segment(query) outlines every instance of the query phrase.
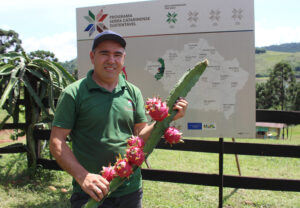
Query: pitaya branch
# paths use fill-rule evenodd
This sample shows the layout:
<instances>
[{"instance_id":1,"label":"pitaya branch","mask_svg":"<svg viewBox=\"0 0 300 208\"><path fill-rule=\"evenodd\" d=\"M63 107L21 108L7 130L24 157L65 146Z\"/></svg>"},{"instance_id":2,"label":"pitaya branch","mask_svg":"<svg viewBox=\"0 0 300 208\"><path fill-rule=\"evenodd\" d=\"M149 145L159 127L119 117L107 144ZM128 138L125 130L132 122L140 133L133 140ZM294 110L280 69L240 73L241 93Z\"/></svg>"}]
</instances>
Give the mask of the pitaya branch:
<instances>
[{"instance_id":1,"label":"pitaya branch","mask_svg":"<svg viewBox=\"0 0 300 208\"><path fill-rule=\"evenodd\" d=\"M204 61L197 64L194 68L187 71L181 78L174 87L166 101L169 108L169 116L162 121L157 121L145 145L144 150L146 159L151 153L157 145L163 135L165 131L169 126L177 112L176 110L173 110L173 106L179 97L186 97L189 92L195 84L196 84L208 65L208 61L204 59ZM104 200L124 182L128 178L115 177L110 183L110 190L106 197L105 197L99 202L97 202L91 198L89 200L86 205L83 206L83 208L96 208L103 203ZM133 164L133 172L139 167Z\"/></svg>"},{"instance_id":2,"label":"pitaya branch","mask_svg":"<svg viewBox=\"0 0 300 208\"><path fill-rule=\"evenodd\" d=\"M157 145L165 131L169 126L177 112L176 110L173 110L173 106L180 96L181 97L186 97L189 92L192 88L198 81L200 77L203 73L208 65L208 61L204 59L204 61L197 64L194 68L187 71L181 78L174 87L170 93L170 94L166 101L169 108L169 112L170 116L169 116L162 121L156 123L150 135L144 148L144 151L146 155L147 158L153 150Z\"/></svg>"}]
</instances>

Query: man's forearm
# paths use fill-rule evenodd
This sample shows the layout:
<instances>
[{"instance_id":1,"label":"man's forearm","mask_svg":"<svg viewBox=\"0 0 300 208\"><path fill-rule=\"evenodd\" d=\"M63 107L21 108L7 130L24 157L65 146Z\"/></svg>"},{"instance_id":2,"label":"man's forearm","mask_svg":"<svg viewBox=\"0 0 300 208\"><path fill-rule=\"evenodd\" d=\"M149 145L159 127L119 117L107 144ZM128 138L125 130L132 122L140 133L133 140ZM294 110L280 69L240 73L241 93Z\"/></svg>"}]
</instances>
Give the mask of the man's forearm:
<instances>
[{"instance_id":1,"label":"man's forearm","mask_svg":"<svg viewBox=\"0 0 300 208\"><path fill-rule=\"evenodd\" d=\"M77 160L73 153L69 147L66 142L66 138L69 132L69 130L63 129L57 127L53 127L50 138L50 150L52 154L55 158L57 162L61 167L63 169L75 178L75 179L78 183L82 182L83 179L88 172Z\"/></svg>"},{"instance_id":2,"label":"man's forearm","mask_svg":"<svg viewBox=\"0 0 300 208\"><path fill-rule=\"evenodd\" d=\"M151 123L153 124L147 124L139 131L138 136L142 137L145 142L147 141L152 131L155 124L155 122Z\"/></svg>"},{"instance_id":3,"label":"man's forearm","mask_svg":"<svg viewBox=\"0 0 300 208\"><path fill-rule=\"evenodd\" d=\"M67 172L74 177L77 182L80 183L88 173L88 171L81 166L75 157L73 153L70 149L66 143L61 143L59 146L61 147L54 147L51 152L52 154L55 158L57 162L61 167L63 169Z\"/></svg>"},{"instance_id":4,"label":"man's forearm","mask_svg":"<svg viewBox=\"0 0 300 208\"><path fill-rule=\"evenodd\" d=\"M79 163L71 150L67 144L65 139L68 131L61 130L54 128L59 131L52 131L50 138L50 150L52 154L56 159L56 160L61 167L71 175L72 175L77 182L81 187L83 191L90 195L94 200L99 201L108 193L109 189L109 182L102 177L98 174L94 174L90 173Z\"/></svg>"}]
</instances>

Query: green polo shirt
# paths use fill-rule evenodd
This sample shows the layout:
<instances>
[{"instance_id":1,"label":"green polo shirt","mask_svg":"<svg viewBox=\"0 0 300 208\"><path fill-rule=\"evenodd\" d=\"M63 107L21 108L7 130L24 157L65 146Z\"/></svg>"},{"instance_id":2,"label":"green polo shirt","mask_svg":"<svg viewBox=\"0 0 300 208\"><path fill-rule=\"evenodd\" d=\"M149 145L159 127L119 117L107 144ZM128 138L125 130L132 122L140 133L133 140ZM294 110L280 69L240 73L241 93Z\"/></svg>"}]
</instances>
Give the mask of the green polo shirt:
<instances>
[{"instance_id":1,"label":"green polo shirt","mask_svg":"<svg viewBox=\"0 0 300 208\"><path fill-rule=\"evenodd\" d=\"M57 106L55 116L53 122L53 126L55 126L67 129L71 129L70 136L72 140L72 150L79 163L91 173L98 173L102 170L102 166L108 166L109 163L114 164L119 153L124 156L127 144L127 140L134 132L134 124L143 122L147 122L147 118L145 114L144 103L142 95L139 89L135 86L127 81L120 74L118 84L114 90L110 92L96 84L92 78L93 70L90 70L86 77L71 84L65 88L60 96ZM137 190L142 186L140 169L137 169L133 175L117 190L110 196L120 196L128 194ZM83 192L79 185L73 178L73 192Z\"/></svg>"}]
</instances>

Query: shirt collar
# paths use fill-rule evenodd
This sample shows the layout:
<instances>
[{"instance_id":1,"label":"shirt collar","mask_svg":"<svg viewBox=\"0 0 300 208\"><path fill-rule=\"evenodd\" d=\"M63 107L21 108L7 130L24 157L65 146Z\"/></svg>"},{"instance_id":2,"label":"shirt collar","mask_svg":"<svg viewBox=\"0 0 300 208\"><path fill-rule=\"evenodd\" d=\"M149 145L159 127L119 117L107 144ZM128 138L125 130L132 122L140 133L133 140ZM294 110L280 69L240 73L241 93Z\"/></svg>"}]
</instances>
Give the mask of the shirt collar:
<instances>
[{"instance_id":1,"label":"shirt collar","mask_svg":"<svg viewBox=\"0 0 300 208\"><path fill-rule=\"evenodd\" d=\"M86 84L89 91L96 90L100 90L104 92L110 92L104 88L100 86L93 80L92 76L94 72L94 71L92 68L87 74L87 84ZM118 92L121 90L122 90L127 87L126 82L122 74L120 74L118 83L116 87L113 91L113 93Z\"/></svg>"}]
</instances>

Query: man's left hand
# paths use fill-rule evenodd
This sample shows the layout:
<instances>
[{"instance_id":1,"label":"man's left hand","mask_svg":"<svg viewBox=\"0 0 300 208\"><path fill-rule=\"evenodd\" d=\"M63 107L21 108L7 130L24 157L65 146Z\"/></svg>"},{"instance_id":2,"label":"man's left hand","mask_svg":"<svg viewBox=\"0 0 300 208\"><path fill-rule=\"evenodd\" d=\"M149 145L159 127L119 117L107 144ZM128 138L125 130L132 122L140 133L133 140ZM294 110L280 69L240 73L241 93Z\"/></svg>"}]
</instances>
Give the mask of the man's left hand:
<instances>
[{"instance_id":1,"label":"man's left hand","mask_svg":"<svg viewBox=\"0 0 300 208\"><path fill-rule=\"evenodd\" d=\"M173 107L173 110L177 110L177 114L174 116L173 120L176 120L180 118L184 117L186 109L187 109L188 103L184 98L179 98L176 102Z\"/></svg>"}]
</instances>

